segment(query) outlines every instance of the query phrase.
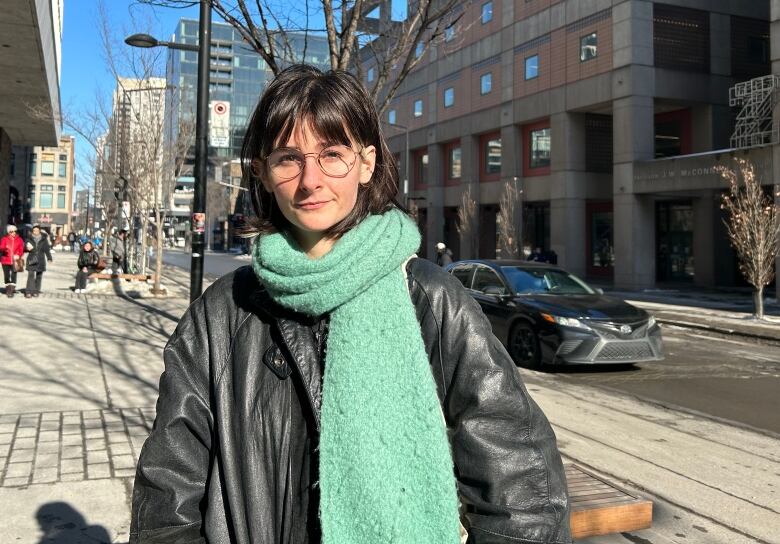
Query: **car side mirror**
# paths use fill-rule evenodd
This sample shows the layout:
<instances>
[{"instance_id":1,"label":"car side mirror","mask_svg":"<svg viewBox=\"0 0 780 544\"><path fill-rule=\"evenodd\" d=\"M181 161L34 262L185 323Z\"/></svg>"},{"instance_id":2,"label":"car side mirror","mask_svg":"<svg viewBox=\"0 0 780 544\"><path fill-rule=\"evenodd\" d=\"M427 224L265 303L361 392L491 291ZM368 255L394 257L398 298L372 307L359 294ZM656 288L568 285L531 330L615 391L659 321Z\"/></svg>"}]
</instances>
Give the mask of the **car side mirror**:
<instances>
[{"instance_id":1,"label":"car side mirror","mask_svg":"<svg viewBox=\"0 0 780 544\"><path fill-rule=\"evenodd\" d=\"M601 288L595 288L595 292L600 295L602 295L604 294L604 290Z\"/></svg>"},{"instance_id":2,"label":"car side mirror","mask_svg":"<svg viewBox=\"0 0 780 544\"><path fill-rule=\"evenodd\" d=\"M484 288L483 292L487 295L500 296L505 294L503 288L499 286L493 285L489 285Z\"/></svg>"}]
</instances>

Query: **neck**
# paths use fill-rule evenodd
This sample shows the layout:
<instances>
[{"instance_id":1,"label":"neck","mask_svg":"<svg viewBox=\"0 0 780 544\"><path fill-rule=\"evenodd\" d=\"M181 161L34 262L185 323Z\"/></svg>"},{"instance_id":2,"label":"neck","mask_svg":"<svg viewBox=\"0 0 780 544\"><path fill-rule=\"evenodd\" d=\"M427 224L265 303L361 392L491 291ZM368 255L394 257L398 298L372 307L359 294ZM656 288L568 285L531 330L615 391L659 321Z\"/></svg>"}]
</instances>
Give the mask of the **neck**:
<instances>
[{"instance_id":1,"label":"neck","mask_svg":"<svg viewBox=\"0 0 780 544\"><path fill-rule=\"evenodd\" d=\"M310 259L315 260L320 258L327 254L332 248L335 242L333 238L326 237L319 233L303 231L296 229L292 232L296 241L301 248Z\"/></svg>"}]
</instances>

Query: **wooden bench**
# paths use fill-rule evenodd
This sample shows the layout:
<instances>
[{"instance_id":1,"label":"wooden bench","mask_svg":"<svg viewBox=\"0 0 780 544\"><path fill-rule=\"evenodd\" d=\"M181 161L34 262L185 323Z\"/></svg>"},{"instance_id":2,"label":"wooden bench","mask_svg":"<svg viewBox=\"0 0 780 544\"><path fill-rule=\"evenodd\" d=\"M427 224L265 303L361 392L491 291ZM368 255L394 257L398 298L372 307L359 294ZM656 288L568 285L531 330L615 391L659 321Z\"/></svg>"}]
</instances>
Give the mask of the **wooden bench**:
<instances>
[{"instance_id":1,"label":"wooden bench","mask_svg":"<svg viewBox=\"0 0 780 544\"><path fill-rule=\"evenodd\" d=\"M151 274L118 274L97 272L89 275L87 279L94 279L98 280L105 279L111 280L112 279L119 279L141 281L153 280L154 276Z\"/></svg>"},{"instance_id":2,"label":"wooden bench","mask_svg":"<svg viewBox=\"0 0 780 544\"><path fill-rule=\"evenodd\" d=\"M604 480L574 464L566 464L565 470L568 486L571 510L570 519L571 534L573 539L644 529L652 526L652 501L634 495Z\"/></svg>"}]
</instances>

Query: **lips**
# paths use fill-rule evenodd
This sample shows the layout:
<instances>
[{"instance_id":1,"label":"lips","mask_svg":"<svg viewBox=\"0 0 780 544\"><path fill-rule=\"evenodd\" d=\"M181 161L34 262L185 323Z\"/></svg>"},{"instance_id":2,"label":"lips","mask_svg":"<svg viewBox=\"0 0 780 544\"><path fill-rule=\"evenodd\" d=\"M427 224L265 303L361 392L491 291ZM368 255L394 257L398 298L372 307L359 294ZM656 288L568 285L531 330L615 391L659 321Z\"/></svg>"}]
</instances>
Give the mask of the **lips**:
<instances>
[{"instance_id":1,"label":"lips","mask_svg":"<svg viewBox=\"0 0 780 544\"><path fill-rule=\"evenodd\" d=\"M327 201L318 201L316 202L303 202L296 205L299 208L305 210L315 210L321 208L327 204Z\"/></svg>"}]
</instances>

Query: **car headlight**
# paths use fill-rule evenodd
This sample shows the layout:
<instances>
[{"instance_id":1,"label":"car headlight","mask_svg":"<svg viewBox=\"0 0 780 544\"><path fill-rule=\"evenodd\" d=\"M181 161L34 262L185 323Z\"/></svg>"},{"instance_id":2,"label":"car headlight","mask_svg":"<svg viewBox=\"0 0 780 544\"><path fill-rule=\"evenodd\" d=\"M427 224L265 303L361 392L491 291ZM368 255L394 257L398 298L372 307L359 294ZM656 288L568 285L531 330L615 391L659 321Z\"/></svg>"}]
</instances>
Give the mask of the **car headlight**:
<instances>
[{"instance_id":1,"label":"car headlight","mask_svg":"<svg viewBox=\"0 0 780 544\"><path fill-rule=\"evenodd\" d=\"M650 317L647 323L647 328L649 329L656 325L656 319L653 317L655 316L650 316Z\"/></svg>"},{"instance_id":2,"label":"car headlight","mask_svg":"<svg viewBox=\"0 0 780 544\"><path fill-rule=\"evenodd\" d=\"M558 325L586 330L590 330L589 326L578 319L574 318L564 317L552 315L551 314L541 313L542 317L546 320L550 322L558 324Z\"/></svg>"}]
</instances>

